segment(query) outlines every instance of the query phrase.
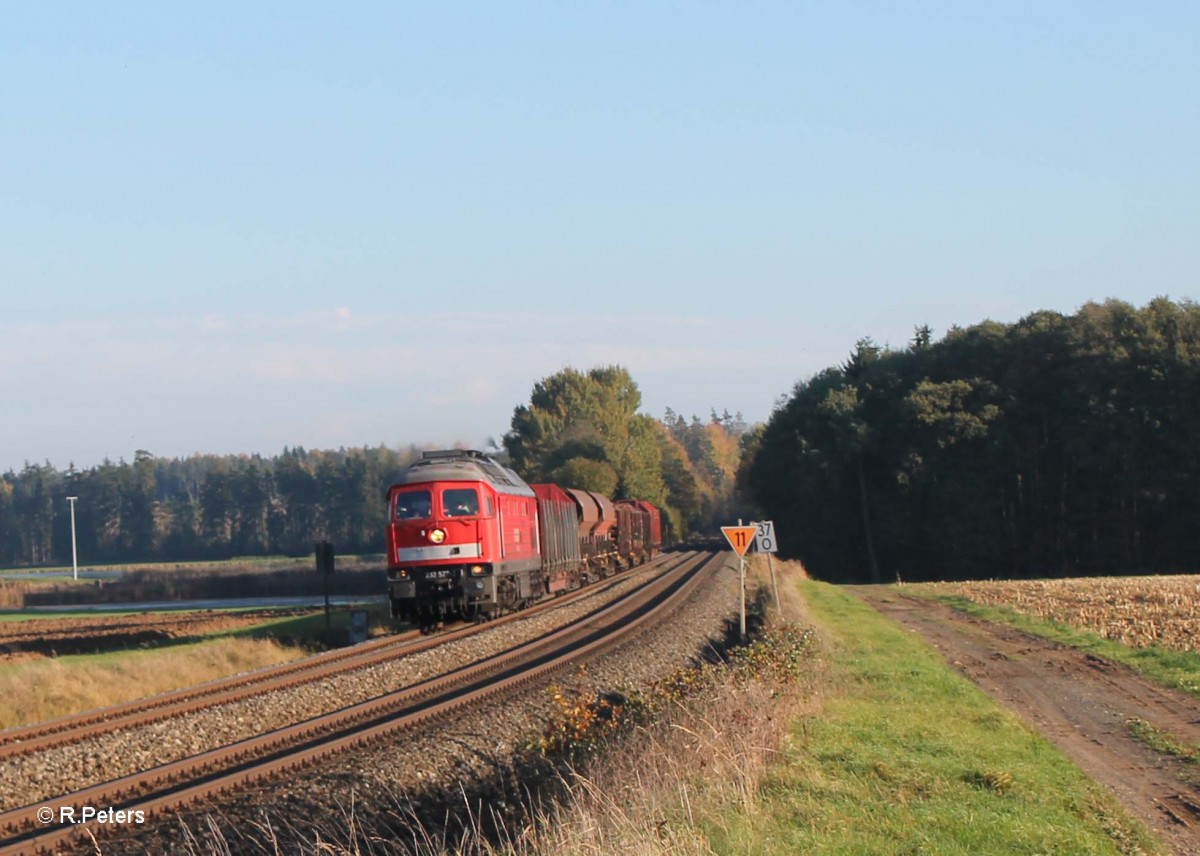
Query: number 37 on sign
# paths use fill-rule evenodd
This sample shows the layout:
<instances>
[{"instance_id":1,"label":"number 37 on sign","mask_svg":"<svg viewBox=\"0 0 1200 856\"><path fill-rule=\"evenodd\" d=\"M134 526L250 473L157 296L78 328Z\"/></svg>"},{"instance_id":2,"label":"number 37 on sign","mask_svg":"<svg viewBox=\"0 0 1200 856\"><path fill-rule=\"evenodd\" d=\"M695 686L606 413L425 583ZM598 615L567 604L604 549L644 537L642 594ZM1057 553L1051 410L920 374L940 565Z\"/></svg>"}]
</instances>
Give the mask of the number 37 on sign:
<instances>
[{"instance_id":1,"label":"number 37 on sign","mask_svg":"<svg viewBox=\"0 0 1200 856\"><path fill-rule=\"evenodd\" d=\"M755 544L755 548L757 552L764 553L777 553L777 545L774 525L772 521L762 521L752 524L756 527Z\"/></svg>"}]
</instances>

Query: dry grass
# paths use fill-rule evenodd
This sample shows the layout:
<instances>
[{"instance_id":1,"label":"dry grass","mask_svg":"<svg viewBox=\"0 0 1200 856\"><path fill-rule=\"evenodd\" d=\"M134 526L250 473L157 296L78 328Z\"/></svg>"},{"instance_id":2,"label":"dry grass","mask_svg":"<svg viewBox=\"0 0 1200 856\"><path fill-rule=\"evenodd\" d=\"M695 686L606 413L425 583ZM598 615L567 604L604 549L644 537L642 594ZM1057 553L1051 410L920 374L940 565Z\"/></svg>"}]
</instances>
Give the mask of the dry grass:
<instances>
[{"instance_id":1,"label":"dry grass","mask_svg":"<svg viewBox=\"0 0 1200 856\"><path fill-rule=\"evenodd\" d=\"M23 581L2 581L0 585L0 609L22 609L25 604L25 599L28 594L51 591L54 586L46 582Z\"/></svg>"},{"instance_id":2,"label":"dry grass","mask_svg":"<svg viewBox=\"0 0 1200 856\"><path fill-rule=\"evenodd\" d=\"M728 818L753 813L768 765L784 741L792 718L807 712L810 705L800 693L781 695L778 687L760 681L720 687L706 700L682 704L653 726L642 729L585 774L576 771L567 775L567 798L540 814L536 823L503 850L522 856L546 854L708 854L714 852L709 840L715 831L722 837L738 834L727 826Z\"/></svg>"},{"instance_id":3,"label":"dry grass","mask_svg":"<svg viewBox=\"0 0 1200 856\"><path fill-rule=\"evenodd\" d=\"M1110 640L1134 647L1160 646L1177 651L1200 651L1200 577L1187 575L1163 576L919 584L937 593L955 595L985 606L1006 607L1020 613L1090 631Z\"/></svg>"},{"instance_id":4,"label":"dry grass","mask_svg":"<svg viewBox=\"0 0 1200 856\"><path fill-rule=\"evenodd\" d=\"M0 670L0 729L47 720L173 690L265 666L297 659L306 655L305 650L283 646L270 639L225 638L189 645L157 650L44 660L11 666Z\"/></svg>"}]
</instances>

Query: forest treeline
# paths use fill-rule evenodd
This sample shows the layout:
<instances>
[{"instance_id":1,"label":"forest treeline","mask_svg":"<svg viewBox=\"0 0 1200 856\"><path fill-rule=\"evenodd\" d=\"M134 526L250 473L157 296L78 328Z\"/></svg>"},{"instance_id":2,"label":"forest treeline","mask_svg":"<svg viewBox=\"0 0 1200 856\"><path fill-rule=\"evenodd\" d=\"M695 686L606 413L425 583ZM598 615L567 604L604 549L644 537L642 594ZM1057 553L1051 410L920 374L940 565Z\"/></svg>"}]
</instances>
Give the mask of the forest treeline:
<instances>
[{"instance_id":1,"label":"forest treeline","mask_svg":"<svg viewBox=\"0 0 1200 856\"><path fill-rule=\"evenodd\" d=\"M285 450L274 458L257 455L196 455L185 458L159 458L144 450L137 451L133 461L105 462L93 468L60 471L50 464L26 465L21 472L0 475L0 564L8 566L71 563L71 526L68 496L78 496L75 509L78 550L81 564L191 560L279 554L297 555L311 553L314 541L331 540L344 553L381 551L385 518L383 489L420 451L381 447L328 451Z\"/></svg>"},{"instance_id":2,"label":"forest treeline","mask_svg":"<svg viewBox=\"0 0 1200 856\"><path fill-rule=\"evenodd\" d=\"M768 518L776 520L782 551L802 559L813 574L829 580L878 581L1196 571L1200 566L1200 492L1200 306L1159 297L1141 309L1117 300L1084 305L1074 316L1040 310L1011 325L991 322L951 330L938 342L922 327L904 350L888 350L862 339L847 361L798 384L758 436L739 477Z\"/></svg>"},{"instance_id":3,"label":"forest treeline","mask_svg":"<svg viewBox=\"0 0 1200 856\"><path fill-rule=\"evenodd\" d=\"M319 539L332 541L339 553L379 553L384 547L385 489L421 451L415 446L399 449L382 446L320 451L290 448L277 455L201 455L167 459L139 449L131 461L105 462L92 468L59 470L47 462L0 475L0 567L71 564L70 496L74 495L79 562L85 565L147 561L179 561L265 555L305 555ZM536 384L530 405L515 408L512 431L504 438L515 468L528 480L555 480L569 486L603 490L607 495L645 498L664 506L672 536L707 527L728 507L740 460L739 439L747 432L740 416L712 413L709 422L668 412L664 421L638 413L640 393L626 370L611 366L582 373L569 369Z\"/></svg>"},{"instance_id":4,"label":"forest treeline","mask_svg":"<svg viewBox=\"0 0 1200 856\"><path fill-rule=\"evenodd\" d=\"M846 361L797 384L764 425L747 426L740 415L712 412L706 421L668 411L661 420L639 413L641 394L628 371L618 366L562 371L535 383L528 403L516 407L500 453L524 478L649 500L664 509L668 535L678 539L754 513L775 521L783 555L801 558L815 575L831 580L874 581L1194 571L1200 566L1200 492L1200 306L1159 297L1141 309L1116 300L1087 304L1072 316L1040 310L1012 324L989 322L950 330L938 341L923 327L904 348L892 350L862 339ZM167 460L139 450L132 461L61 471L47 463L0 475L0 566L70 563L69 496L77 496L78 549L83 564L309 553L314 540L331 540L342 553L378 552L383 546L384 489L420 450L381 447L330 451L287 449L275 457L202 455Z\"/></svg>"}]
</instances>

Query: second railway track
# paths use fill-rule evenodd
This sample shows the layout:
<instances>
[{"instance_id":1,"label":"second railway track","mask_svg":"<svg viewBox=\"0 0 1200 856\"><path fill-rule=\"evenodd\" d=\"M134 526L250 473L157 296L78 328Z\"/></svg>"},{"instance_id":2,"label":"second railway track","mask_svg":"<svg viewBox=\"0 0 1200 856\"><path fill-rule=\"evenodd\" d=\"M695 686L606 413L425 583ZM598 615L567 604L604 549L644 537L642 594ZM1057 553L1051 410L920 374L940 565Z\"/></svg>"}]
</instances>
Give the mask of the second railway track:
<instances>
[{"instance_id":1,"label":"second railway track","mask_svg":"<svg viewBox=\"0 0 1200 856\"><path fill-rule=\"evenodd\" d=\"M276 775L400 729L411 726L522 685L583 656L621 632L628 632L686 586L711 557L701 556L676 557L665 564L675 565L659 578L613 604L596 611L586 622L579 622L517 646L510 651L376 698L205 752L40 803L0 814L3 843L0 853L36 852L59 846L83 833L83 827L68 825L48 829L36 819L36 809L47 804L56 807L108 806L153 815L185 806L212 794L223 792ZM437 645L447 638L441 636L423 641Z\"/></svg>"}]
</instances>

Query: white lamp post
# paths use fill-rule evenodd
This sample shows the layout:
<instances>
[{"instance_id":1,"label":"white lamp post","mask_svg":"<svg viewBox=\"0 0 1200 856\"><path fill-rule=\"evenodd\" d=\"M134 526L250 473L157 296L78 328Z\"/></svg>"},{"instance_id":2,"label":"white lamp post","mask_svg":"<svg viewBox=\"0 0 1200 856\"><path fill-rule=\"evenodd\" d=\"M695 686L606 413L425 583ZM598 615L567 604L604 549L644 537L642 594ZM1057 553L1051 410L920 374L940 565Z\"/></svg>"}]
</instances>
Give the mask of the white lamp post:
<instances>
[{"instance_id":1,"label":"white lamp post","mask_svg":"<svg viewBox=\"0 0 1200 856\"><path fill-rule=\"evenodd\" d=\"M66 497L70 504L72 543L73 573L73 580L78 581L78 570L76 540L75 503L78 498L77 496Z\"/></svg>"}]
</instances>

